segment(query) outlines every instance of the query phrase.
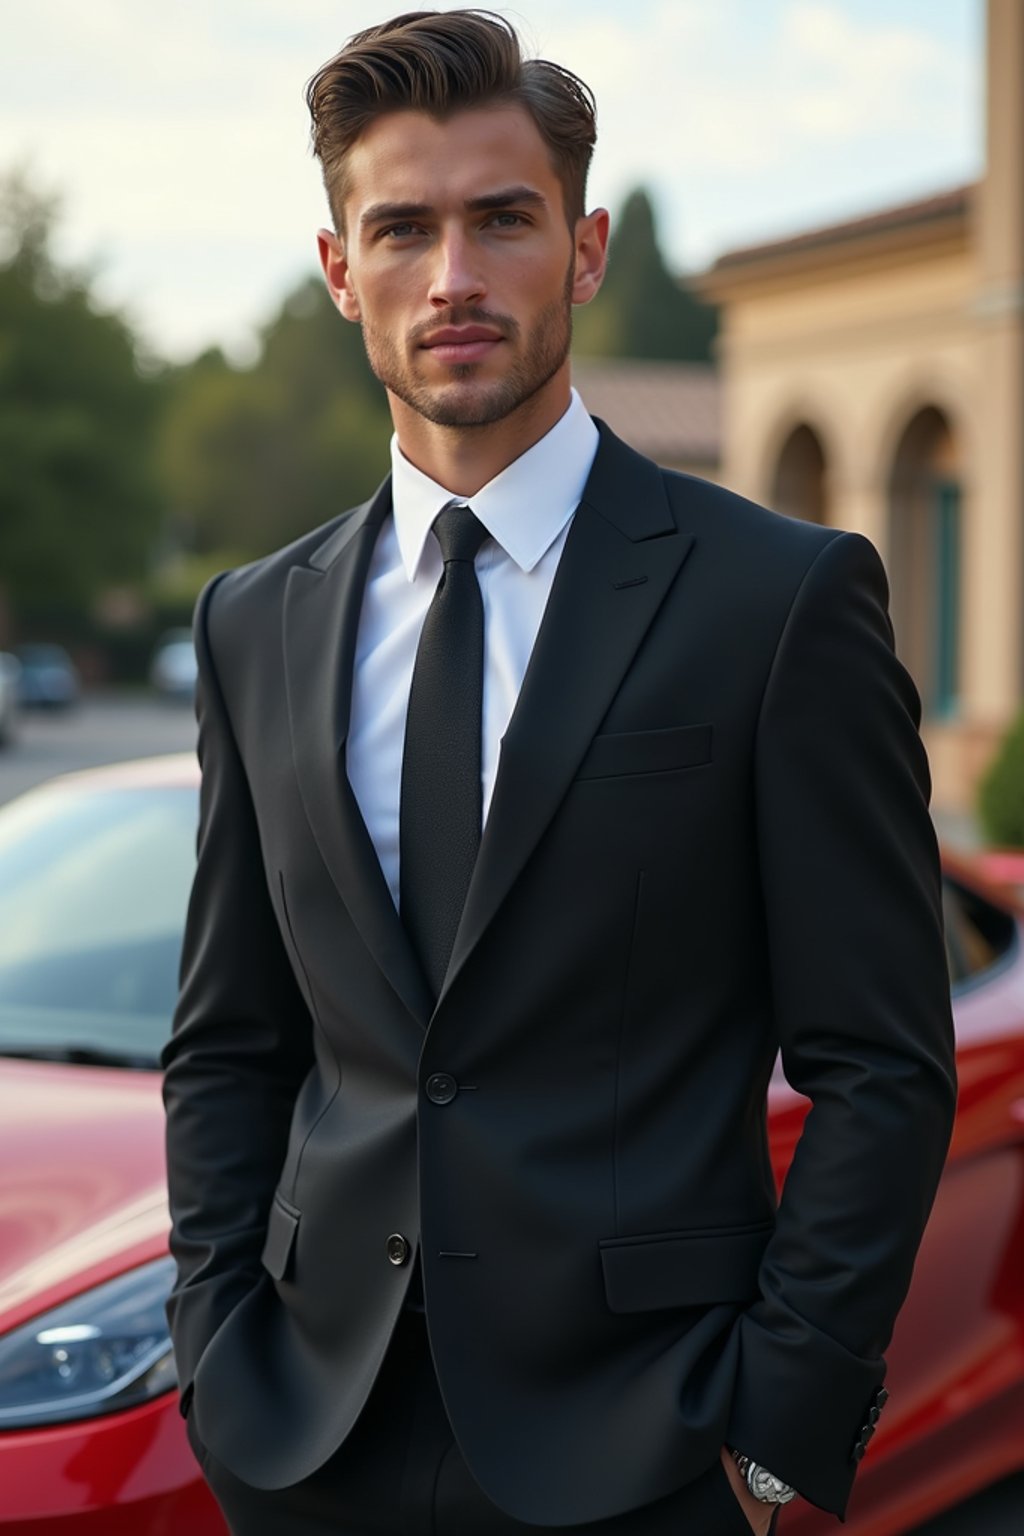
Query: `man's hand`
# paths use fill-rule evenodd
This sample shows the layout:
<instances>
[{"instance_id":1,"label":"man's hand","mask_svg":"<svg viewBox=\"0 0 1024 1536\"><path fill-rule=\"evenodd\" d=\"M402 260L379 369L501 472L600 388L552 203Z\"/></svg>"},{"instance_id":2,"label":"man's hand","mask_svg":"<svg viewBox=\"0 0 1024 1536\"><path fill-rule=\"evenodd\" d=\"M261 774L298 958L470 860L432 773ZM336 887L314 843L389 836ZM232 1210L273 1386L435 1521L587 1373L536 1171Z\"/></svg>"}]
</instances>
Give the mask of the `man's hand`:
<instances>
[{"instance_id":1,"label":"man's hand","mask_svg":"<svg viewBox=\"0 0 1024 1536\"><path fill-rule=\"evenodd\" d=\"M750 1493L729 1451L723 1447L720 1454L730 1484L755 1536L768 1536L774 1511L774 1506L764 1504Z\"/></svg>"}]
</instances>

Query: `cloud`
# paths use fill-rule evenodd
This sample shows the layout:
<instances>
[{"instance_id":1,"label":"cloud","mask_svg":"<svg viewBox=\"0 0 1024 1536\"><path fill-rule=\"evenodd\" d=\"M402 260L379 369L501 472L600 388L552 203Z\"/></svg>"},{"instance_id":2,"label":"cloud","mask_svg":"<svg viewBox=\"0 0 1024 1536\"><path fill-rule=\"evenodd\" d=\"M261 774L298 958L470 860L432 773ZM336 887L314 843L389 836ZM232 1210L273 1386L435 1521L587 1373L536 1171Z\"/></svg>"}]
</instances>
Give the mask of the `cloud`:
<instances>
[{"instance_id":1,"label":"cloud","mask_svg":"<svg viewBox=\"0 0 1024 1536\"><path fill-rule=\"evenodd\" d=\"M746 0L717 0L716 5L664 4L651 8L646 26L636 27L634 5L588 30L583 22L561 29L552 41L598 86L602 134L595 160L594 192L614 205L628 187L642 180L654 189L664 215L663 229L675 258L689 265L708 260L723 247L963 179L977 173L980 158L978 97L971 68L975 60L948 36L892 19L864 0L797 0L754 7Z\"/></svg>"},{"instance_id":2,"label":"cloud","mask_svg":"<svg viewBox=\"0 0 1024 1536\"><path fill-rule=\"evenodd\" d=\"M922 112L931 131L940 127L936 120L943 110L943 100L956 99L963 79L962 61L930 34L890 23L867 25L835 5L805 0L786 9L781 38L782 51L790 61L790 75L795 89L786 99L787 116L794 131L826 135L837 142L863 137L867 128L874 133L919 131Z\"/></svg>"},{"instance_id":3,"label":"cloud","mask_svg":"<svg viewBox=\"0 0 1024 1536\"><path fill-rule=\"evenodd\" d=\"M837 3L792 3L764 10L776 23L744 43L744 20L753 14L746 0L719 0L715 6L664 4L653 10L648 26L638 29L628 13L590 28L566 28L557 37L561 53L602 83L603 116L621 131L616 155L634 157L638 152L667 168L694 165L703 170L740 171L781 164L811 136L825 131L833 141L852 143L870 135L910 131L948 143L961 124L965 61L954 50L929 34L889 24L858 22L852 10Z\"/></svg>"},{"instance_id":4,"label":"cloud","mask_svg":"<svg viewBox=\"0 0 1024 1536\"><path fill-rule=\"evenodd\" d=\"M106 258L103 293L131 305L155 344L181 356L216 335L239 337L266 315L287 283L313 268L313 233L326 214L316 165L309 156L304 81L351 33L388 15L386 3L353 0L341 13L317 0L89 0L24 0L6 27L0 70L0 138L10 159L27 158L45 182L66 193L68 251ZM592 184L595 199L616 206L628 188L643 181L656 192L670 251L690 266L769 227L813 221L830 200L873 204L902 182L955 180L977 155L969 63L918 0L785 0L546 0L521 0L509 14L540 52L575 69L598 93L600 137ZM978 0L946 0L954 10Z\"/></svg>"}]
</instances>

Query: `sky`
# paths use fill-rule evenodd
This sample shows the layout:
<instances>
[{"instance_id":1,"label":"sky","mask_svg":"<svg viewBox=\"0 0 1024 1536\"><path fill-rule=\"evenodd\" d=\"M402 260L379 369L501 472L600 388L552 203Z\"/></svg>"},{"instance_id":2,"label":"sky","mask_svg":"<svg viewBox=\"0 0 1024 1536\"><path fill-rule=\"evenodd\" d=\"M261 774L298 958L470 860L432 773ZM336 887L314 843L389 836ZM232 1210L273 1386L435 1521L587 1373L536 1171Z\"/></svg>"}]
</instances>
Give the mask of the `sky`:
<instances>
[{"instance_id":1,"label":"sky","mask_svg":"<svg viewBox=\"0 0 1024 1536\"><path fill-rule=\"evenodd\" d=\"M327 218L318 169L309 152L304 83L353 33L401 9L361 0L100 0L0 0L4 42L0 64L0 173L20 166L40 189L61 198L59 254L94 271L98 296L127 315L152 354L181 362L215 343L243 362L286 291L316 269L315 231ZM567 65L587 81L597 95L599 135L587 201L615 211L630 188L643 184L652 192L665 254L679 271L700 271L724 251L949 188L979 176L983 163L983 0L521 0L517 7L494 5L518 27L531 52Z\"/></svg>"}]
</instances>

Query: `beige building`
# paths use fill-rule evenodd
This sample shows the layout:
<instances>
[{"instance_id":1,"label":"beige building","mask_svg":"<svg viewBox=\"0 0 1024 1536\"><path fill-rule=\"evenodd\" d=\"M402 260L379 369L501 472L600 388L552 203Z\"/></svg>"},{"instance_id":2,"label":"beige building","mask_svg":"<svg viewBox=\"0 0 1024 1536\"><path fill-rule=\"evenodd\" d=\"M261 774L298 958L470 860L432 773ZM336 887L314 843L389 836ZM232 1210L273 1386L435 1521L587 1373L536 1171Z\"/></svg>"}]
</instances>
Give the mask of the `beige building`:
<instances>
[{"instance_id":1,"label":"beige building","mask_svg":"<svg viewBox=\"0 0 1024 1536\"><path fill-rule=\"evenodd\" d=\"M1024 692L1024 2L988 0L987 172L979 184L774 243L729 252L700 280L701 292L721 306L722 464L716 477L736 490L789 513L864 532L879 547L889 571L897 644L921 689L938 808L957 811L970 805L975 782Z\"/></svg>"}]
</instances>

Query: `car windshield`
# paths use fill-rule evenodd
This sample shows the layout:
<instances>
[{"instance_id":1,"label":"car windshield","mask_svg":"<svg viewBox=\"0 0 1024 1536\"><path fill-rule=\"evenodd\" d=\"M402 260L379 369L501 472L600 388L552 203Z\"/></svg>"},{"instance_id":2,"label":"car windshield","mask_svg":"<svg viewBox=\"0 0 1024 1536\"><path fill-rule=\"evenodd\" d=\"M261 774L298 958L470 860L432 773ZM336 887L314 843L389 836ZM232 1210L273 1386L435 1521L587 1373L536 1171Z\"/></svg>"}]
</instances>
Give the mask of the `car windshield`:
<instances>
[{"instance_id":1,"label":"car windshield","mask_svg":"<svg viewBox=\"0 0 1024 1536\"><path fill-rule=\"evenodd\" d=\"M175 999L183 922L193 873L198 799L195 786L171 785L93 789L54 785L29 794L0 811L0 1053L154 1067L168 1033Z\"/></svg>"}]
</instances>

